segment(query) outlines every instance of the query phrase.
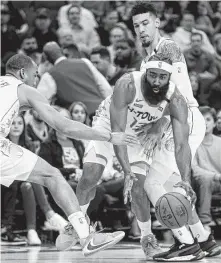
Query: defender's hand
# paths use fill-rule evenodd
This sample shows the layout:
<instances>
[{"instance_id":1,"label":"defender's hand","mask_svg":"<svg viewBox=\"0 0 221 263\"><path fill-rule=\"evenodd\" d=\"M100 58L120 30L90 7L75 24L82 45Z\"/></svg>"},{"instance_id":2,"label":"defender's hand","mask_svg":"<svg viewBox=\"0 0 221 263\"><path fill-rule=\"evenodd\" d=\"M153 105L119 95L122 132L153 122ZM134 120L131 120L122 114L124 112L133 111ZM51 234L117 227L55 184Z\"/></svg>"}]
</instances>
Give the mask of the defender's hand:
<instances>
[{"instance_id":1,"label":"defender's hand","mask_svg":"<svg viewBox=\"0 0 221 263\"><path fill-rule=\"evenodd\" d=\"M132 146L139 143L136 137L136 136L129 134L128 134L121 132L112 132L111 135L111 137L109 141L113 144L116 145L128 145Z\"/></svg>"},{"instance_id":2,"label":"defender's hand","mask_svg":"<svg viewBox=\"0 0 221 263\"><path fill-rule=\"evenodd\" d=\"M174 184L174 187L179 187L185 190L187 197L187 199L191 202L192 206L194 206L196 202L197 198L196 195L191 186L189 183L190 182L183 181L178 182L175 186Z\"/></svg>"},{"instance_id":3,"label":"defender's hand","mask_svg":"<svg viewBox=\"0 0 221 263\"><path fill-rule=\"evenodd\" d=\"M133 182L138 180L135 175L131 172L131 173L125 175L124 188L123 192L124 194L124 204L127 204L129 198L129 202L133 201L132 200L132 196L131 191L133 186Z\"/></svg>"}]
</instances>

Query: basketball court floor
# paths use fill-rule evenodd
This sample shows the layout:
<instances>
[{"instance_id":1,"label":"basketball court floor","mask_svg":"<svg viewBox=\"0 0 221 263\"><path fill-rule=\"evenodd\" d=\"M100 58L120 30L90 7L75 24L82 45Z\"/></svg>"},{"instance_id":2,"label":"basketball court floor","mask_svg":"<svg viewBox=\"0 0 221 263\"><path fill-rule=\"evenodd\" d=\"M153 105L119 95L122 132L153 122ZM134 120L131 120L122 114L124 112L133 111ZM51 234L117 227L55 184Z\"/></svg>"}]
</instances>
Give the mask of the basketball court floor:
<instances>
[{"instance_id":1,"label":"basketball court floor","mask_svg":"<svg viewBox=\"0 0 221 263\"><path fill-rule=\"evenodd\" d=\"M122 242L114 246L114 248L103 251L95 255L85 258L80 251L80 247L76 246L69 251L57 251L54 246L28 247L5 246L1 246L1 262L4 263L44 263L42 262L49 263L104 263L136 263L147 262L141 249L138 243L126 243ZM221 255L213 258L206 258L197 262L208 263L221 263ZM162 246L166 249L169 246Z\"/></svg>"}]
</instances>

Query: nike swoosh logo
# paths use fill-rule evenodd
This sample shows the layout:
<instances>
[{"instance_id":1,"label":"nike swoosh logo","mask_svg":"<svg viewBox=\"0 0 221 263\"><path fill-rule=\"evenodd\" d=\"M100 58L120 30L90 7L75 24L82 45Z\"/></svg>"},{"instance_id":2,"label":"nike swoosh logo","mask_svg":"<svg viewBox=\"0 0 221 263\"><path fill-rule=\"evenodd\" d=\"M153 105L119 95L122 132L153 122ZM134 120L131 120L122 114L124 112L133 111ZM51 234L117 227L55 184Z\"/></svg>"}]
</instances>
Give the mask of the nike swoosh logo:
<instances>
[{"instance_id":1,"label":"nike swoosh logo","mask_svg":"<svg viewBox=\"0 0 221 263\"><path fill-rule=\"evenodd\" d=\"M103 243L99 245L92 245L91 242L89 243L87 247L88 249L88 250L92 251L100 248L103 247L103 246L108 244L112 242L114 240Z\"/></svg>"}]
</instances>

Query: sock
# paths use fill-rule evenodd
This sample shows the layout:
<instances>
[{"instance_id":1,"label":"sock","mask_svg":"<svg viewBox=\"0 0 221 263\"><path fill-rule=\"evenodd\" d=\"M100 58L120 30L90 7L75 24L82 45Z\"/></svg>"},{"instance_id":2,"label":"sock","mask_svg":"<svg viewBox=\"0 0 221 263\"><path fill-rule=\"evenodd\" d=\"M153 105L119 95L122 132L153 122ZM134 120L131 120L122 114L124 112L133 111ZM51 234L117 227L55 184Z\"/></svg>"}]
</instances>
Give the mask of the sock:
<instances>
[{"instance_id":1,"label":"sock","mask_svg":"<svg viewBox=\"0 0 221 263\"><path fill-rule=\"evenodd\" d=\"M47 220L48 220L56 213L52 210L48 210L50 211L47 211L45 215L46 219Z\"/></svg>"},{"instance_id":2,"label":"sock","mask_svg":"<svg viewBox=\"0 0 221 263\"><path fill-rule=\"evenodd\" d=\"M89 226L83 213L84 212L78 211L68 216L68 219L73 226L77 233L80 239L84 239L88 237L89 235Z\"/></svg>"},{"instance_id":3,"label":"sock","mask_svg":"<svg viewBox=\"0 0 221 263\"><path fill-rule=\"evenodd\" d=\"M87 210L89 206L89 203L81 206L80 205L81 210L85 216L87 214Z\"/></svg>"},{"instance_id":4,"label":"sock","mask_svg":"<svg viewBox=\"0 0 221 263\"><path fill-rule=\"evenodd\" d=\"M182 243L187 244L193 244L194 242L193 236L192 235L190 231L184 226L183 227L175 229L173 229L171 230L176 238Z\"/></svg>"},{"instance_id":5,"label":"sock","mask_svg":"<svg viewBox=\"0 0 221 263\"><path fill-rule=\"evenodd\" d=\"M150 234L152 234L151 227L151 220L149 219L148 221L144 222L142 222L137 219L138 225L141 231L141 238Z\"/></svg>"},{"instance_id":6,"label":"sock","mask_svg":"<svg viewBox=\"0 0 221 263\"><path fill-rule=\"evenodd\" d=\"M196 224L190 225L189 226L194 237L196 237L198 240L198 242L203 242L207 240L210 234L210 232L206 230L205 229L202 224L201 221L198 221Z\"/></svg>"}]
</instances>

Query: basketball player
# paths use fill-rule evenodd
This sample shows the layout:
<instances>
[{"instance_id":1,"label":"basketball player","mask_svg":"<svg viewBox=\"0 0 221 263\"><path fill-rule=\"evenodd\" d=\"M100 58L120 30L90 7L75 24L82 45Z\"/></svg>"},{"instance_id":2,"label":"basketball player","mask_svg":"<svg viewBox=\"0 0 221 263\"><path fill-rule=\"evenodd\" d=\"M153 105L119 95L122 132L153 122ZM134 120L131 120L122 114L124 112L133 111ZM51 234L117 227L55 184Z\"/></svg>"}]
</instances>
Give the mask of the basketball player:
<instances>
[{"instance_id":1,"label":"basketball player","mask_svg":"<svg viewBox=\"0 0 221 263\"><path fill-rule=\"evenodd\" d=\"M193 107L189 105L187 99L182 96L179 90L174 83L170 81L170 76L173 70L172 62L168 58L164 58L163 54L158 53L152 56L145 65L146 69L146 73L138 72L134 72L129 75L124 75L116 84L112 98L110 109L110 118L113 131L131 131L138 132L141 145L132 147L114 146L116 154L123 168L125 175L125 198L129 196L133 203L133 178L136 178L132 169L133 165L141 167L148 173L145 181L144 188L150 200L154 206L159 198L165 193L169 191L173 191L173 186L184 188L187 194L195 203L195 195L189 183L191 171L191 160L204 137L205 131L205 123L203 118L197 107ZM205 231L194 209L190 228L194 236L198 237L200 243L194 240L189 230L185 227L172 230L175 237L176 242L172 249L167 252L154 255L153 259L164 261L186 261L202 259L205 251L211 255L217 254L221 252L212 235ZM151 158L150 167L144 167L145 154ZM148 126L143 130L144 125ZM166 119L170 122L166 124ZM164 118L165 122L160 121ZM201 231L197 232L200 227ZM150 123L154 123L151 127Z\"/></svg>"},{"instance_id":2,"label":"basketball player","mask_svg":"<svg viewBox=\"0 0 221 263\"><path fill-rule=\"evenodd\" d=\"M32 88L35 84L37 73L37 66L30 57L19 54L10 58L6 65L6 76L0 77L0 158L1 184L8 186L15 180L27 181L42 185L48 188L56 202L65 212L70 222L76 230L81 242L83 254L89 255L105 248L113 245L123 238L124 232L116 232L112 234L104 234L90 233L88 224L83 214L80 210L79 204L73 191L59 171L51 166L41 158L29 151L12 143L6 139L13 121L20 109L23 110L29 108L36 110L43 120L55 129L63 133L68 137L72 138L85 139L108 140L113 143L121 143L136 142L134 137L120 133L102 133L80 123L72 121L62 117L35 88Z\"/></svg>"}]
</instances>

